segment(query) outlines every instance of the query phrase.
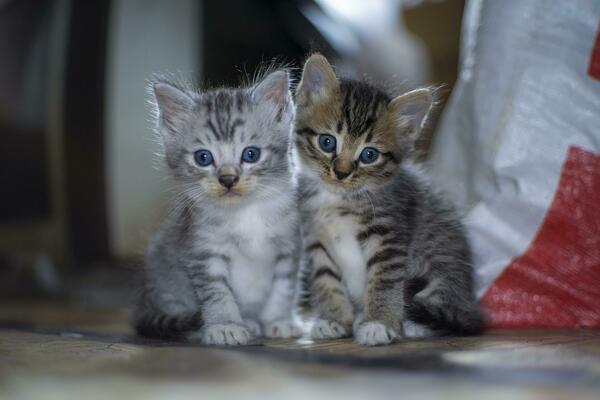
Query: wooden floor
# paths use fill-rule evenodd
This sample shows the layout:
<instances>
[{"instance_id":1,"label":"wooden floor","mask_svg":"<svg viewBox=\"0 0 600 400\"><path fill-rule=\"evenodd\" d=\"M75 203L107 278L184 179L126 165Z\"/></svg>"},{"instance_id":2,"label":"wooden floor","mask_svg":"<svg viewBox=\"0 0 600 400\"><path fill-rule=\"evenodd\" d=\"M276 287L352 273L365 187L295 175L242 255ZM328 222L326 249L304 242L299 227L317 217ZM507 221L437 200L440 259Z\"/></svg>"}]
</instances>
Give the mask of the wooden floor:
<instances>
[{"instance_id":1,"label":"wooden floor","mask_svg":"<svg viewBox=\"0 0 600 400\"><path fill-rule=\"evenodd\" d=\"M186 344L144 340L131 335L127 309L94 309L41 302L4 302L0 303L0 399L151 399L230 398L367 399L376 398L429 399L600 399L600 331L588 330L555 331L549 330L523 331L493 331L476 338L439 338L427 340L406 340L390 346L371 348L359 347L350 340L327 341L314 343L308 340L272 341L231 349L209 348Z\"/></svg>"}]
</instances>

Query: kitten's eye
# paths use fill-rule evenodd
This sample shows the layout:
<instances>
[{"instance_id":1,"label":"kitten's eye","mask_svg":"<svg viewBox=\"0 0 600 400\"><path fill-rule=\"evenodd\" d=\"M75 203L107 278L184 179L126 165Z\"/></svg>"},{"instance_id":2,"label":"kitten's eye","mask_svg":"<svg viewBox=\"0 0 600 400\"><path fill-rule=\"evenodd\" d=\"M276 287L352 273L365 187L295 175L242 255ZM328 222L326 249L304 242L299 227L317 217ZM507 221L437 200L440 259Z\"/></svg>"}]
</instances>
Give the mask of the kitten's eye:
<instances>
[{"instance_id":1,"label":"kitten's eye","mask_svg":"<svg viewBox=\"0 0 600 400\"><path fill-rule=\"evenodd\" d=\"M359 157L360 161L365 164L370 164L376 161L379 157L379 151L376 149L371 147L367 147L362 150L362 151Z\"/></svg>"},{"instance_id":2,"label":"kitten's eye","mask_svg":"<svg viewBox=\"0 0 600 400\"><path fill-rule=\"evenodd\" d=\"M254 163L258 161L260 157L260 153L261 153L260 149L256 147L246 147L243 151L241 157L242 161L249 163Z\"/></svg>"},{"instance_id":3,"label":"kitten's eye","mask_svg":"<svg viewBox=\"0 0 600 400\"><path fill-rule=\"evenodd\" d=\"M329 153L333 152L336 148L336 139L334 136L327 134L321 134L318 139L319 143L319 145L323 151Z\"/></svg>"},{"instance_id":4,"label":"kitten's eye","mask_svg":"<svg viewBox=\"0 0 600 400\"><path fill-rule=\"evenodd\" d=\"M195 162L200 166L207 166L212 164L213 162L213 156L211 152L207 150L203 149L202 149L195 152L194 155Z\"/></svg>"}]
</instances>

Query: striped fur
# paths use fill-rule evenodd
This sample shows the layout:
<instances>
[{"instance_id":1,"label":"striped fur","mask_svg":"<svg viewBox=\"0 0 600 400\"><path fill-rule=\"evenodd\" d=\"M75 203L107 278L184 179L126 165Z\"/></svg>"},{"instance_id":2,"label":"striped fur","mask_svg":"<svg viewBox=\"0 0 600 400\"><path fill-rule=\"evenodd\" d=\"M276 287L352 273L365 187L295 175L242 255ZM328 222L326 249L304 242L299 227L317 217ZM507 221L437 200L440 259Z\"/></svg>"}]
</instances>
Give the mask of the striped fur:
<instances>
[{"instance_id":1,"label":"striped fur","mask_svg":"<svg viewBox=\"0 0 600 400\"><path fill-rule=\"evenodd\" d=\"M149 245L143 268L142 284L133 323L140 335L201 341L206 344L225 345L246 344L253 336L289 337L298 333L291 316L294 293L294 280L297 273L297 211L295 182L289 156L291 130L294 113L286 71L275 71L251 87L236 89L219 89L200 93L164 80L157 80L153 85L157 115L157 131L163 147L163 156L175 187L176 196L173 208ZM257 162L243 162L241 153L249 146L260 148L261 156ZM215 161L203 167L193 156L198 150L209 150ZM230 189L220 179L224 176L237 177Z\"/></svg>"},{"instance_id":2,"label":"striped fur","mask_svg":"<svg viewBox=\"0 0 600 400\"><path fill-rule=\"evenodd\" d=\"M368 345L386 344L401 336L421 336L433 333L474 334L482 328L482 319L473 294L473 275L470 250L462 224L451 206L432 190L412 162L414 145L433 103L432 91L423 88L392 99L385 93L365 83L338 79L325 58L317 54L308 59L297 92L297 113L295 127L295 147L300 163L300 210L304 243L301 280L304 304L312 309L316 318L312 333L314 338L330 338L353 335L358 342ZM319 148L319 134L333 135L337 140L336 150L328 154ZM359 154L364 147L374 147L381 154L376 162L369 164L359 162ZM344 168L348 176L341 179L333 172L337 168Z\"/></svg>"},{"instance_id":3,"label":"striped fur","mask_svg":"<svg viewBox=\"0 0 600 400\"><path fill-rule=\"evenodd\" d=\"M197 330L202 326L201 314L198 312L194 314L177 316L152 312L148 312L137 316L137 320L135 324L136 332L141 336L161 338L175 340L180 340L185 338L185 333Z\"/></svg>"}]
</instances>

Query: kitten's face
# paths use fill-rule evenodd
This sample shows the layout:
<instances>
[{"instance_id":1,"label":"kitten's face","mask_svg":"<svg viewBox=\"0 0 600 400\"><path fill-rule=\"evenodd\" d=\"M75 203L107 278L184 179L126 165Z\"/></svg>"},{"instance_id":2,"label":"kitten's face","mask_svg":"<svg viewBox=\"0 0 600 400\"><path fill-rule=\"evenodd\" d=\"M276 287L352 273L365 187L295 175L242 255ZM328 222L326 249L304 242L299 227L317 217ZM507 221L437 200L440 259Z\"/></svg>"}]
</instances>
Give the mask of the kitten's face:
<instances>
[{"instance_id":1,"label":"kitten's face","mask_svg":"<svg viewBox=\"0 0 600 400\"><path fill-rule=\"evenodd\" d=\"M325 58L314 54L306 63L301 82L297 90L296 147L305 171L318 176L329 191L340 193L353 193L385 184L398 170L398 165L411 151L414 139L418 133L425 117L431 106L431 93L425 89L411 92L391 100L382 92L366 84L352 81L339 81Z\"/></svg>"},{"instance_id":2,"label":"kitten's face","mask_svg":"<svg viewBox=\"0 0 600 400\"><path fill-rule=\"evenodd\" d=\"M174 177L181 185L181 189L194 199L228 205L239 204L245 200L264 199L278 194L287 188L290 172L288 156L289 135L293 116L293 107L289 94L287 73L279 71L271 74L256 86L248 89L220 90L199 94L192 94L165 83L154 84L159 110L159 129L164 142L166 160Z\"/></svg>"}]
</instances>

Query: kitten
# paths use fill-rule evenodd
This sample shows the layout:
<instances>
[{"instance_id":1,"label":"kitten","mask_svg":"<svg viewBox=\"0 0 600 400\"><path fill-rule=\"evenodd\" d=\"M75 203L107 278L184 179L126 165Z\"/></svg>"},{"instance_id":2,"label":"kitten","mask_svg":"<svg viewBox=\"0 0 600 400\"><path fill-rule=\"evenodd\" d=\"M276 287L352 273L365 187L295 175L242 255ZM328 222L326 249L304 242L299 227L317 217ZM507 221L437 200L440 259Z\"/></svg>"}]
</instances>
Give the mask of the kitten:
<instances>
[{"instance_id":1,"label":"kitten","mask_svg":"<svg viewBox=\"0 0 600 400\"><path fill-rule=\"evenodd\" d=\"M474 296L470 249L462 226L453 209L431 190L409 161L415 152L414 145L434 101L430 89L419 89L392 99L385 93L365 83L337 78L324 56L316 54L307 59L296 95L295 149L300 161L299 190L304 252L301 270L304 301L308 301L316 316L311 335L317 339L349 336L352 332L359 343L367 345L386 344L401 336L423 336L435 333L476 334L482 327L482 319Z\"/></svg>"},{"instance_id":2,"label":"kitten","mask_svg":"<svg viewBox=\"0 0 600 400\"><path fill-rule=\"evenodd\" d=\"M287 72L280 70L271 73L253 87L237 89L221 89L199 93L163 80L152 83L157 110L157 129L164 148L164 160L179 191L175 206L150 243L144 263L140 298L134 319L136 330L140 335L193 340L216 345L240 345L259 335L270 337L291 337L299 333L292 321L293 298L298 266L297 238L298 234L296 192L289 156L290 140L294 112Z\"/></svg>"}]
</instances>

